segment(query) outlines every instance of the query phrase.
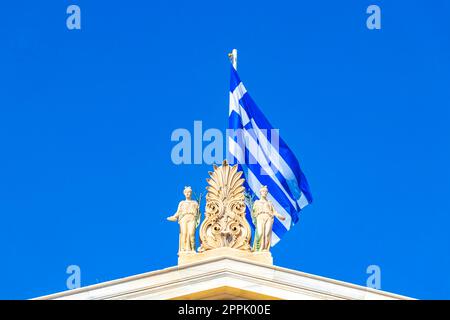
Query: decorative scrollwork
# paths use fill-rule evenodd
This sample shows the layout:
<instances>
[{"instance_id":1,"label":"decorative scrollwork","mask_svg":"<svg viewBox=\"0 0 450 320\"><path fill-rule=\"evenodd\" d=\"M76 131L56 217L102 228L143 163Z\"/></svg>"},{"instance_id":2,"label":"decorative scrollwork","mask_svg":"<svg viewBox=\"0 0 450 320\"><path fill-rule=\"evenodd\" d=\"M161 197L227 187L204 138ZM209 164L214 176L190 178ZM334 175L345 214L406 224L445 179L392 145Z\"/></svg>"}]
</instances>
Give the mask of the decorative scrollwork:
<instances>
[{"instance_id":1,"label":"decorative scrollwork","mask_svg":"<svg viewBox=\"0 0 450 320\"><path fill-rule=\"evenodd\" d=\"M237 165L231 167L225 159L220 167L214 165L214 172L209 172L210 178L206 180L208 184L207 189L205 213L205 217L200 228L200 234L201 246L198 251L200 252L221 247L229 247L242 250L250 251L250 244L251 232L250 227L245 217L245 199L242 172L238 170Z\"/></svg>"}]
</instances>

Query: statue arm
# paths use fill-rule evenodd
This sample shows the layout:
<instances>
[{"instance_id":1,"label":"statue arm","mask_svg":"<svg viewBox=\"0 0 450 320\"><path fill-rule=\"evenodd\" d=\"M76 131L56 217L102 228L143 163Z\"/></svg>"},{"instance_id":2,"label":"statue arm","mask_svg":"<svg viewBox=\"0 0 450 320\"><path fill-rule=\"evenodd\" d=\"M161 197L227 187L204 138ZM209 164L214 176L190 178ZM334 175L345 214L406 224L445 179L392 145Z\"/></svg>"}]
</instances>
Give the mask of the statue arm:
<instances>
[{"instance_id":1,"label":"statue arm","mask_svg":"<svg viewBox=\"0 0 450 320\"><path fill-rule=\"evenodd\" d=\"M282 221L284 221L286 218L282 215L276 211L272 203L271 202L272 211L274 215L275 216Z\"/></svg>"},{"instance_id":2,"label":"statue arm","mask_svg":"<svg viewBox=\"0 0 450 320\"><path fill-rule=\"evenodd\" d=\"M251 212L251 217L254 218L255 216L255 215L257 204L259 200L257 200L253 203L251 211L250 214Z\"/></svg>"},{"instance_id":3,"label":"statue arm","mask_svg":"<svg viewBox=\"0 0 450 320\"><path fill-rule=\"evenodd\" d=\"M256 210L256 205L254 204L256 204L258 200L256 200L253 204L250 214L251 214L252 221L255 227L257 224L257 222L255 214Z\"/></svg>"},{"instance_id":4,"label":"statue arm","mask_svg":"<svg viewBox=\"0 0 450 320\"><path fill-rule=\"evenodd\" d=\"M173 215L168 217L167 220L172 221L177 221L180 213L181 203L182 202L180 202L177 209L176 213Z\"/></svg>"},{"instance_id":5,"label":"statue arm","mask_svg":"<svg viewBox=\"0 0 450 320\"><path fill-rule=\"evenodd\" d=\"M201 215L200 208L199 204L197 202L196 205L196 224L195 222L196 228L199 226L200 222Z\"/></svg>"},{"instance_id":6,"label":"statue arm","mask_svg":"<svg viewBox=\"0 0 450 320\"><path fill-rule=\"evenodd\" d=\"M195 206L196 216L199 216L200 214L200 208L197 202L195 202Z\"/></svg>"}]
</instances>

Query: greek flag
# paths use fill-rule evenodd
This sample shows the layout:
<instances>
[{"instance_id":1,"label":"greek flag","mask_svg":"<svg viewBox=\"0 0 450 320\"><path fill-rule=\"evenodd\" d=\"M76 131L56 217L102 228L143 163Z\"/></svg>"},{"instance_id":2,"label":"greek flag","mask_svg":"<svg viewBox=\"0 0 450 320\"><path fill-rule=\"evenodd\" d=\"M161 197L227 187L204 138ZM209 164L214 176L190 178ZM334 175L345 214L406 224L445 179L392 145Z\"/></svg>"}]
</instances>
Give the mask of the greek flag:
<instances>
[{"instance_id":1,"label":"greek flag","mask_svg":"<svg viewBox=\"0 0 450 320\"><path fill-rule=\"evenodd\" d=\"M284 221L274 218L272 238L273 247L293 225L298 222L300 211L312 201L309 185L301 169L298 161L293 153L279 135L277 130L271 125L252 99L241 81L235 68L231 65L230 97L229 110L229 123L227 132L227 157L230 164L239 164L239 169L244 172L246 182L245 186L249 195L258 198L261 186L266 185L269 190L268 199L273 203L276 210L285 217ZM254 229L249 210L247 210L247 219Z\"/></svg>"}]
</instances>

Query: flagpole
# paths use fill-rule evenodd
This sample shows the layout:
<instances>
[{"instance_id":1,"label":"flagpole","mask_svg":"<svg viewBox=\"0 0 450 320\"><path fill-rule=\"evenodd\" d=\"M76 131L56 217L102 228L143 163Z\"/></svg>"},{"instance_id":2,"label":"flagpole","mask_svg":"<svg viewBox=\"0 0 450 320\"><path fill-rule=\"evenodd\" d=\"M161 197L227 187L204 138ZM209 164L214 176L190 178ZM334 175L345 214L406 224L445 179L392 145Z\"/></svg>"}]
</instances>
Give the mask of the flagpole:
<instances>
[{"instance_id":1,"label":"flagpole","mask_svg":"<svg viewBox=\"0 0 450 320\"><path fill-rule=\"evenodd\" d=\"M237 69L237 49L233 49L231 53L228 54L228 56L232 64L236 71Z\"/></svg>"},{"instance_id":2,"label":"flagpole","mask_svg":"<svg viewBox=\"0 0 450 320\"><path fill-rule=\"evenodd\" d=\"M228 58L229 58L232 65L237 72L237 49L233 49L232 52L228 53ZM226 142L227 140L226 147L227 150L226 155L227 153L226 157L229 162L233 164L236 162L232 160L234 157L230 152L229 148L229 144L228 141L230 136L229 135L228 131L227 130L227 135ZM232 107L232 103L231 96L230 94L229 107L229 111L231 115Z\"/></svg>"}]
</instances>

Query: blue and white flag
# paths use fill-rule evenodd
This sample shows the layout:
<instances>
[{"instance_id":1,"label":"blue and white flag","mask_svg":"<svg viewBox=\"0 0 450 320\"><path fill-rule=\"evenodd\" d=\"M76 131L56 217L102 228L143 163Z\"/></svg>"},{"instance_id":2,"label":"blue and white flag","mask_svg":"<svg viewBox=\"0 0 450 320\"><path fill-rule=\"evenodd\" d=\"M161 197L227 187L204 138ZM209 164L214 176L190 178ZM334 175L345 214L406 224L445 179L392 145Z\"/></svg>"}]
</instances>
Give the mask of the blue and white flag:
<instances>
[{"instance_id":1,"label":"blue and white flag","mask_svg":"<svg viewBox=\"0 0 450 320\"><path fill-rule=\"evenodd\" d=\"M283 236L299 219L299 212L312 201L309 185L294 154L278 134L278 130L271 125L252 99L240 79L235 68L231 65L229 120L227 141L228 151L228 161L232 164L237 164L244 173L246 181L245 186L251 196L259 198L261 186L267 185L269 192L268 199L273 203L276 210L285 217L284 221L274 218L272 238L273 247ZM249 210L247 210L247 219L254 229Z\"/></svg>"}]
</instances>

